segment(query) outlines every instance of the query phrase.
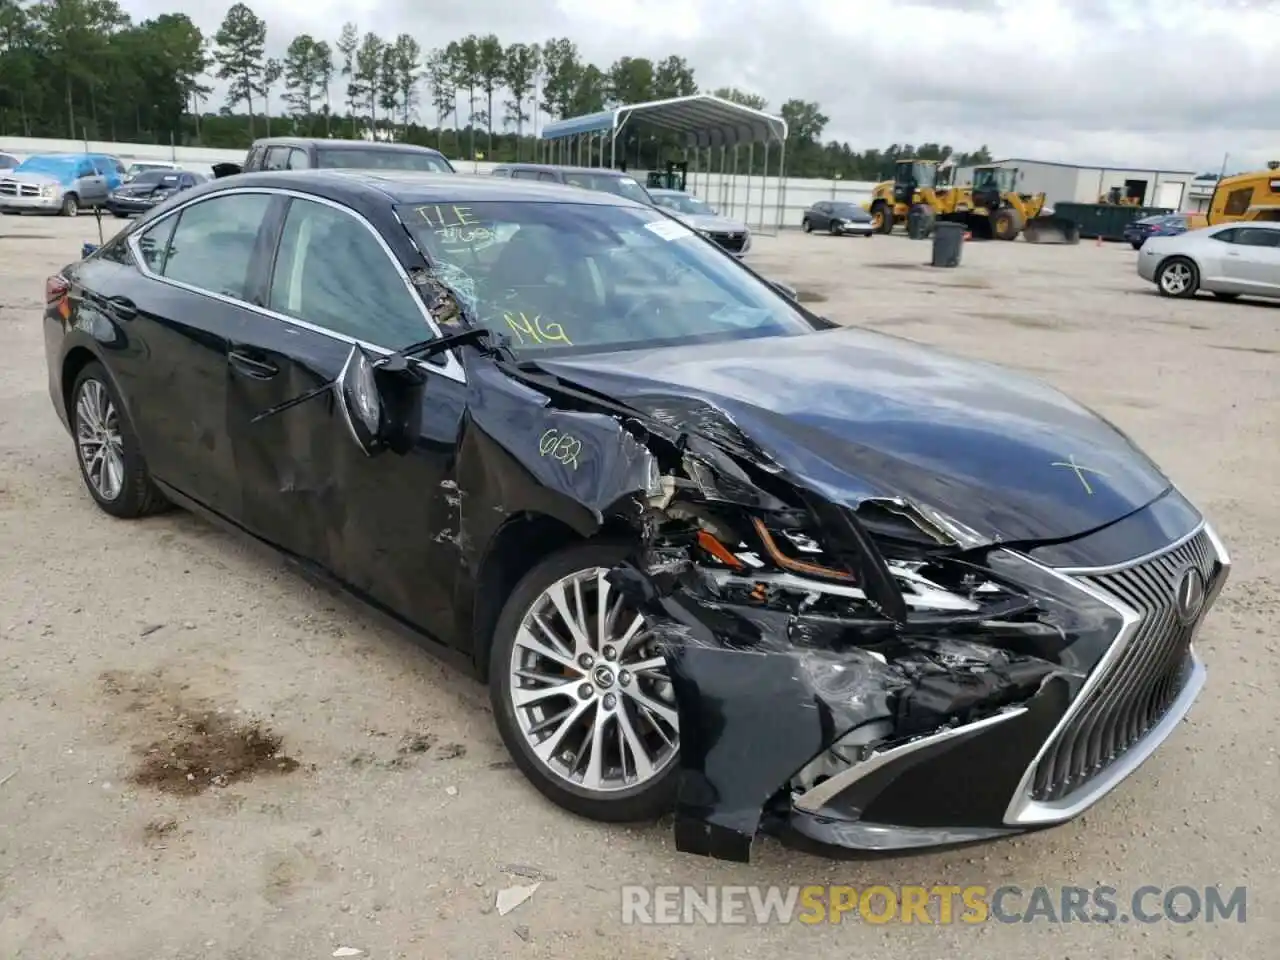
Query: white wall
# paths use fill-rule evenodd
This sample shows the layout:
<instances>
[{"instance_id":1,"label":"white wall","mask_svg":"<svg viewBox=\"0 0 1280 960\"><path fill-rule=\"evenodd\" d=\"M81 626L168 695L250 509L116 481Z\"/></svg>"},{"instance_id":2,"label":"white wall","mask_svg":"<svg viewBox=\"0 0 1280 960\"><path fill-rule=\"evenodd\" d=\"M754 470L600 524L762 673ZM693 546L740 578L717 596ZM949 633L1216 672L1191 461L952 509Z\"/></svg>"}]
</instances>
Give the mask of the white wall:
<instances>
[{"instance_id":1,"label":"white wall","mask_svg":"<svg viewBox=\"0 0 1280 960\"><path fill-rule=\"evenodd\" d=\"M868 201L874 182L789 178L782 191L777 177L768 178L696 173L690 176L688 191L716 206L722 214L746 220L753 228L771 229L779 219L778 204L782 202L781 221L784 227L798 228L803 210L816 201L838 199L860 203ZM0 137L0 150L22 158L33 153L64 152L90 152L114 155L126 162L141 160L165 160L179 163L194 171L209 174L212 163L242 162L246 151L89 141L74 140ZM496 164L488 162L453 161L459 172L488 174ZM643 182L645 172L636 170L635 175Z\"/></svg>"}]
</instances>

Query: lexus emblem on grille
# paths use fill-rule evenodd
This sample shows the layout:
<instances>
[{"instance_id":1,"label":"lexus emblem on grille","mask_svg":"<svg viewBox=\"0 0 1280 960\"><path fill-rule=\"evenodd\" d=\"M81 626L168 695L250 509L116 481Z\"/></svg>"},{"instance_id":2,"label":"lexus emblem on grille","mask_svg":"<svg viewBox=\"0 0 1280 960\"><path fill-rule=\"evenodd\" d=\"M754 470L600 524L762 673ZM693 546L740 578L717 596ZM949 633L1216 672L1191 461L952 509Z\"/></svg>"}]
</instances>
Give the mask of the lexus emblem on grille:
<instances>
[{"instance_id":1,"label":"lexus emblem on grille","mask_svg":"<svg viewBox=\"0 0 1280 960\"><path fill-rule=\"evenodd\" d=\"M1179 619L1185 624L1193 622L1199 615L1205 602L1206 590L1204 578L1196 567L1188 567L1182 574L1177 584L1175 595L1175 608Z\"/></svg>"}]
</instances>

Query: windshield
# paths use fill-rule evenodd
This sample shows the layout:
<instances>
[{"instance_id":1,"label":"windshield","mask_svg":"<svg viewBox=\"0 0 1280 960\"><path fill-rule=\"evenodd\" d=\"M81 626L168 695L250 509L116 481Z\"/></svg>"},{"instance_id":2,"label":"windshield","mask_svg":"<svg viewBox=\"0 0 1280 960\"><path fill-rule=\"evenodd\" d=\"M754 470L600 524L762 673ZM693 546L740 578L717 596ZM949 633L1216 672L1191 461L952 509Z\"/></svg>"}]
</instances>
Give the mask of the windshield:
<instances>
[{"instance_id":1,"label":"windshield","mask_svg":"<svg viewBox=\"0 0 1280 960\"><path fill-rule=\"evenodd\" d=\"M453 204L400 205L395 210L433 264L435 276L467 304L482 325L509 338L512 349L521 356L614 350L808 333L814 329L789 301L690 229L652 209L577 203L478 202Z\"/></svg>"},{"instance_id":2,"label":"windshield","mask_svg":"<svg viewBox=\"0 0 1280 960\"><path fill-rule=\"evenodd\" d=\"M126 170L130 174L140 174L145 172L173 170L172 166L160 164L134 163Z\"/></svg>"},{"instance_id":3,"label":"windshield","mask_svg":"<svg viewBox=\"0 0 1280 960\"><path fill-rule=\"evenodd\" d=\"M853 217L865 214L865 211L855 204L845 203L835 203L831 205L831 213L836 216L845 217Z\"/></svg>"},{"instance_id":4,"label":"windshield","mask_svg":"<svg viewBox=\"0 0 1280 960\"><path fill-rule=\"evenodd\" d=\"M367 149L354 148L322 149L318 151L318 167L330 169L365 169L372 170L383 169L449 173L454 172L443 156L434 153L405 150L381 150L374 147Z\"/></svg>"},{"instance_id":5,"label":"windshield","mask_svg":"<svg viewBox=\"0 0 1280 960\"><path fill-rule=\"evenodd\" d=\"M178 174L169 169L163 168L154 168L145 170L133 177L133 183L142 184L154 183L162 181L170 181L176 183L178 180Z\"/></svg>"},{"instance_id":6,"label":"windshield","mask_svg":"<svg viewBox=\"0 0 1280 960\"><path fill-rule=\"evenodd\" d=\"M17 167L15 172L39 172L61 174L65 172L76 162L76 158L66 157L42 157L38 156L28 158Z\"/></svg>"},{"instance_id":7,"label":"windshield","mask_svg":"<svg viewBox=\"0 0 1280 960\"><path fill-rule=\"evenodd\" d=\"M653 194L653 201L658 205L679 212L692 215L709 216L715 215L715 211L705 202L686 194Z\"/></svg>"},{"instance_id":8,"label":"windshield","mask_svg":"<svg viewBox=\"0 0 1280 960\"><path fill-rule=\"evenodd\" d=\"M586 189L619 195L640 203L651 206L654 202L648 193L634 178L622 176L612 176L605 174L596 174L573 171L564 173L564 180L566 184Z\"/></svg>"}]
</instances>

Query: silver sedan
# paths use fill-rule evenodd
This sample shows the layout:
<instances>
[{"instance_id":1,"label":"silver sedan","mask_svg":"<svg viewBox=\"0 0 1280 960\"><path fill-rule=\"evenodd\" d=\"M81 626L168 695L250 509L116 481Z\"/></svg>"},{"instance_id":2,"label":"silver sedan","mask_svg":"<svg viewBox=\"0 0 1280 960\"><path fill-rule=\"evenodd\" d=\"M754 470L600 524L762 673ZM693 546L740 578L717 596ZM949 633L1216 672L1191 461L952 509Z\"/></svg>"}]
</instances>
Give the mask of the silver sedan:
<instances>
[{"instance_id":1,"label":"silver sedan","mask_svg":"<svg viewBox=\"0 0 1280 960\"><path fill-rule=\"evenodd\" d=\"M1201 289L1223 299L1234 299L1240 295L1280 298L1280 222L1251 221L1220 225L1189 231L1178 236L1154 237L1145 241L1138 255L1138 275L1155 284L1162 295L1173 297L1192 297Z\"/></svg>"}]
</instances>

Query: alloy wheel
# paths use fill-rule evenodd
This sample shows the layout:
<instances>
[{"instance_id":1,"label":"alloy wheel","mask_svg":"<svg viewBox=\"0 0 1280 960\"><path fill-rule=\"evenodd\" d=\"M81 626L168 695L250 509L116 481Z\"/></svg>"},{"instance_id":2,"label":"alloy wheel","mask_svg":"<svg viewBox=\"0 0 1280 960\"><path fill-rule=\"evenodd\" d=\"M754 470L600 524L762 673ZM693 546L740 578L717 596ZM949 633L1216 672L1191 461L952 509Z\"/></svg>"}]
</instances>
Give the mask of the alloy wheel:
<instances>
[{"instance_id":1,"label":"alloy wheel","mask_svg":"<svg viewBox=\"0 0 1280 960\"><path fill-rule=\"evenodd\" d=\"M1185 263L1178 262L1169 265L1161 273L1160 282L1161 288L1170 295L1178 295L1184 293L1188 288L1192 280L1191 268Z\"/></svg>"},{"instance_id":2,"label":"alloy wheel","mask_svg":"<svg viewBox=\"0 0 1280 960\"><path fill-rule=\"evenodd\" d=\"M82 383L75 405L77 446L86 477L96 493L105 501L114 501L119 497L124 485L124 450L119 415L104 384L97 380L89 379Z\"/></svg>"},{"instance_id":3,"label":"alloy wheel","mask_svg":"<svg viewBox=\"0 0 1280 960\"><path fill-rule=\"evenodd\" d=\"M537 597L525 614L512 647L510 696L519 729L533 753L548 771L581 789L604 794L636 788L662 775L678 755L678 717L666 663L642 616L632 610L607 578L608 570L599 567L575 572L553 583Z\"/></svg>"}]
</instances>

